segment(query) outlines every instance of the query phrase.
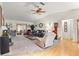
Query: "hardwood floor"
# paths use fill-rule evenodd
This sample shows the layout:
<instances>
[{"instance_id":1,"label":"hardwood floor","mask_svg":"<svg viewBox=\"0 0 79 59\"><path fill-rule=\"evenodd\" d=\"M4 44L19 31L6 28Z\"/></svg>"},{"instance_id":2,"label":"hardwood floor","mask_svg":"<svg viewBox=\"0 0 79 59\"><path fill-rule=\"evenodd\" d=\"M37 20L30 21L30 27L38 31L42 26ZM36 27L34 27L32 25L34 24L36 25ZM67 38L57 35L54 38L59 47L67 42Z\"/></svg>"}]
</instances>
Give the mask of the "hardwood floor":
<instances>
[{"instance_id":1,"label":"hardwood floor","mask_svg":"<svg viewBox=\"0 0 79 59\"><path fill-rule=\"evenodd\" d=\"M64 39L62 40L61 40L59 44L57 46L46 49L45 51L33 53L31 54L23 54L19 55L18 53L18 56L79 56L79 44L71 41L72 40Z\"/></svg>"}]
</instances>

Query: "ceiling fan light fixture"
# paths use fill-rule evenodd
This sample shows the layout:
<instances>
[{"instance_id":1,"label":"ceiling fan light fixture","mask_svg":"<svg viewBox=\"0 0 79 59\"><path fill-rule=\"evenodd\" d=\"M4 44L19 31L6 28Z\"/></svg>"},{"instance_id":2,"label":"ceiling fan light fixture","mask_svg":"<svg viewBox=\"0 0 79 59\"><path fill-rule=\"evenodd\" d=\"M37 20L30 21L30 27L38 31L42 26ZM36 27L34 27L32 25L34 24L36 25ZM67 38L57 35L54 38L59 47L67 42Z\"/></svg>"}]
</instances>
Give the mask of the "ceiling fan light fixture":
<instances>
[{"instance_id":1,"label":"ceiling fan light fixture","mask_svg":"<svg viewBox=\"0 0 79 59\"><path fill-rule=\"evenodd\" d=\"M41 15L47 11L43 8L38 8L36 9L31 10L35 13L32 14L39 14L40 12Z\"/></svg>"},{"instance_id":2,"label":"ceiling fan light fixture","mask_svg":"<svg viewBox=\"0 0 79 59\"><path fill-rule=\"evenodd\" d=\"M45 8L42 7L44 6L40 6L42 5L46 5L42 2L39 3L42 4L40 5L38 5L34 4L35 8L31 10L35 13L32 14L37 14L41 15L46 12ZM38 7L37 8L37 6L38 6Z\"/></svg>"}]
</instances>

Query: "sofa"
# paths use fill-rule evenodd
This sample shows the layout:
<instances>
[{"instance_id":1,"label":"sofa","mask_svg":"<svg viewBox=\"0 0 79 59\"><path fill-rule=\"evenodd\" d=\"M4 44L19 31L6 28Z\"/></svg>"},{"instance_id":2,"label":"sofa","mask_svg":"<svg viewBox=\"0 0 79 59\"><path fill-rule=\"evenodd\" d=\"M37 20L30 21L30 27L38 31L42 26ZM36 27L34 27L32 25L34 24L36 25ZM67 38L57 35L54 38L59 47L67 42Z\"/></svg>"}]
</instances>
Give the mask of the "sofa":
<instances>
[{"instance_id":1,"label":"sofa","mask_svg":"<svg viewBox=\"0 0 79 59\"><path fill-rule=\"evenodd\" d=\"M32 33L30 30L31 33L28 35L29 34L24 34L25 37L29 39L34 40L35 44L36 44L41 47L44 48L48 47L53 46L53 42L56 36L56 34L52 32L47 32L49 31L46 32L42 31L43 33L42 35L40 31L39 32L37 31L37 33L33 32L35 33ZM40 34L36 34L38 33L39 33ZM31 34L35 34L33 35Z\"/></svg>"},{"instance_id":2,"label":"sofa","mask_svg":"<svg viewBox=\"0 0 79 59\"><path fill-rule=\"evenodd\" d=\"M36 37L36 39L35 43L39 46L43 48L47 48L48 47L53 46L54 41L56 34L49 32L50 33L46 33L46 35L42 38Z\"/></svg>"}]
</instances>

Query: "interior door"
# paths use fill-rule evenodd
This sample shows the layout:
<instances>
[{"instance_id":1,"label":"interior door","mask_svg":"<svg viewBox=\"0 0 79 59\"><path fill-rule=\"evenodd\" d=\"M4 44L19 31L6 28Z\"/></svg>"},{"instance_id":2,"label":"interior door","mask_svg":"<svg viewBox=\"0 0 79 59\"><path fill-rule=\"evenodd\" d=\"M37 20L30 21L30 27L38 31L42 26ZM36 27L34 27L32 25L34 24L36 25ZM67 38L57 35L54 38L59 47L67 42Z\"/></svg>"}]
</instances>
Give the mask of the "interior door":
<instances>
[{"instance_id":1,"label":"interior door","mask_svg":"<svg viewBox=\"0 0 79 59\"><path fill-rule=\"evenodd\" d=\"M79 44L79 20L77 20L77 41Z\"/></svg>"},{"instance_id":2,"label":"interior door","mask_svg":"<svg viewBox=\"0 0 79 59\"><path fill-rule=\"evenodd\" d=\"M62 39L70 39L70 31L71 33L70 28L71 28L70 25L70 19L66 19L68 20L62 20L62 24L61 31Z\"/></svg>"}]
</instances>

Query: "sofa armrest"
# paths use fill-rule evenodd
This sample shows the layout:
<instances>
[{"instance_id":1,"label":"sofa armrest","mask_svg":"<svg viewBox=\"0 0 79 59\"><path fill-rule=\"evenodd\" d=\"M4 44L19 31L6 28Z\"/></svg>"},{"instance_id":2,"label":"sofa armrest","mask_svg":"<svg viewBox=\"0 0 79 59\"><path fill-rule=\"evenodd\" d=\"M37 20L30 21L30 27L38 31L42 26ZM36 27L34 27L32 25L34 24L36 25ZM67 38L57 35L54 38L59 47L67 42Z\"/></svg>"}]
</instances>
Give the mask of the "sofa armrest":
<instances>
[{"instance_id":1,"label":"sofa armrest","mask_svg":"<svg viewBox=\"0 0 79 59\"><path fill-rule=\"evenodd\" d=\"M45 43L44 38L42 38L36 37L36 42L35 43L39 46L43 48L45 47Z\"/></svg>"}]
</instances>

